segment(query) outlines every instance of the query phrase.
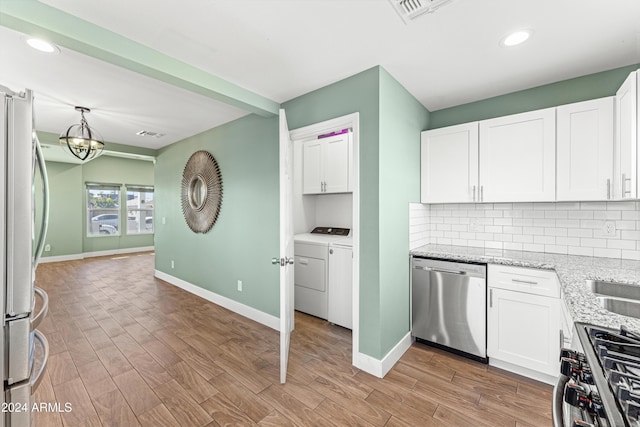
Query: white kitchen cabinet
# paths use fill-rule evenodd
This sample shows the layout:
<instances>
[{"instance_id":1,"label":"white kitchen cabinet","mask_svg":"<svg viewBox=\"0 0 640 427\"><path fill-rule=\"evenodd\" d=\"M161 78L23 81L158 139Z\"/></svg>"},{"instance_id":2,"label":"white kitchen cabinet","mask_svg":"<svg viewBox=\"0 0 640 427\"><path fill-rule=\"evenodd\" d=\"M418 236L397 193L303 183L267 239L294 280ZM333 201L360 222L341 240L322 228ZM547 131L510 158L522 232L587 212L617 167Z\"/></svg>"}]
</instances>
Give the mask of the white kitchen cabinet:
<instances>
[{"instance_id":1,"label":"white kitchen cabinet","mask_svg":"<svg viewBox=\"0 0 640 427\"><path fill-rule=\"evenodd\" d=\"M422 132L421 139L421 203L443 203L476 202L479 193L478 178L478 122L464 124Z\"/></svg>"},{"instance_id":2,"label":"white kitchen cabinet","mask_svg":"<svg viewBox=\"0 0 640 427\"><path fill-rule=\"evenodd\" d=\"M479 123L479 167L480 201L487 202L514 202L555 201L555 108L544 109L481 121Z\"/></svg>"},{"instance_id":3,"label":"white kitchen cabinet","mask_svg":"<svg viewBox=\"0 0 640 427\"><path fill-rule=\"evenodd\" d=\"M612 198L614 142L614 97L606 97L557 107L557 201L568 201L608 200Z\"/></svg>"},{"instance_id":4,"label":"white kitchen cabinet","mask_svg":"<svg viewBox=\"0 0 640 427\"><path fill-rule=\"evenodd\" d=\"M562 325L558 282L555 273L551 271L506 266L488 265L488 283L489 289L487 319L487 353L493 365L542 380L553 380L559 371L559 356Z\"/></svg>"},{"instance_id":5,"label":"white kitchen cabinet","mask_svg":"<svg viewBox=\"0 0 640 427\"><path fill-rule=\"evenodd\" d=\"M303 194L313 194L342 193L351 191L350 175L351 151L350 133L338 135L310 141L306 141L303 145Z\"/></svg>"},{"instance_id":6,"label":"white kitchen cabinet","mask_svg":"<svg viewBox=\"0 0 640 427\"><path fill-rule=\"evenodd\" d=\"M638 180L637 165L639 161L637 127L640 120L637 107L638 91L638 72L632 72L617 91L615 99L616 117L616 132L614 156L614 199L632 199L637 197Z\"/></svg>"},{"instance_id":7,"label":"white kitchen cabinet","mask_svg":"<svg viewBox=\"0 0 640 427\"><path fill-rule=\"evenodd\" d=\"M332 245L329 250L329 270L328 293L328 321L334 324L342 326L352 330L352 248L347 246L338 246Z\"/></svg>"}]
</instances>

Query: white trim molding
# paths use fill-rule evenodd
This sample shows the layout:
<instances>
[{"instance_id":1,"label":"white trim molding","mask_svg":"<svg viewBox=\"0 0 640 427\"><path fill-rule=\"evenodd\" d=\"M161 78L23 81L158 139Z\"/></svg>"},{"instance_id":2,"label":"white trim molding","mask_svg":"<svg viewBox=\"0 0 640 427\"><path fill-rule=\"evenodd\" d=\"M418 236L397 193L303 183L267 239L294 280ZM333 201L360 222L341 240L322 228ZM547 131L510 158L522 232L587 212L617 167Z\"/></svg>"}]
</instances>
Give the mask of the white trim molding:
<instances>
[{"instance_id":1,"label":"white trim molding","mask_svg":"<svg viewBox=\"0 0 640 427\"><path fill-rule=\"evenodd\" d=\"M410 331L383 357L382 361L362 353L358 353L357 361L353 364L358 368L366 372L379 378L383 378L391 369L408 349L412 345L413 339Z\"/></svg>"},{"instance_id":2,"label":"white trim molding","mask_svg":"<svg viewBox=\"0 0 640 427\"><path fill-rule=\"evenodd\" d=\"M83 253L57 256L44 256L39 259L39 263L47 263L69 261L95 257L117 255L128 254L142 252L154 251L154 246L149 246L145 247L139 247L119 249L111 250L88 252Z\"/></svg>"},{"instance_id":3,"label":"white trim molding","mask_svg":"<svg viewBox=\"0 0 640 427\"><path fill-rule=\"evenodd\" d=\"M201 297L215 304L223 307L233 312L269 327L279 332L279 318L251 307L210 291L163 272L156 269L154 275L157 278L191 293Z\"/></svg>"}]
</instances>

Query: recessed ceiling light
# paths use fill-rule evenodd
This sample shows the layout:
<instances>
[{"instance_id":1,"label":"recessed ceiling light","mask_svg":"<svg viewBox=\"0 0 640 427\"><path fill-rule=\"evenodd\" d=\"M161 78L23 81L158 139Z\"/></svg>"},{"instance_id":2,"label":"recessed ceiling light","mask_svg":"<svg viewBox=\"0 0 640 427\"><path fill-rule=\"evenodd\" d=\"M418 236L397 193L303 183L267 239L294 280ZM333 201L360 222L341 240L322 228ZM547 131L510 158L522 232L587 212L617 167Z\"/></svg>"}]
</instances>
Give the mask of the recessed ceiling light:
<instances>
[{"instance_id":1,"label":"recessed ceiling light","mask_svg":"<svg viewBox=\"0 0 640 427\"><path fill-rule=\"evenodd\" d=\"M30 37L25 40L28 45L33 48L39 51L47 53L59 53L60 49L55 45L47 41L38 38Z\"/></svg>"},{"instance_id":2,"label":"recessed ceiling light","mask_svg":"<svg viewBox=\"0 0 640 427\"><path fill-rule=\"evenodd\" d=\"M509 34L502 38L500 44L507 47L515 46L523 43L529 39L532 34L532 30L519 30Z\"/></svg>"}]
</instances>

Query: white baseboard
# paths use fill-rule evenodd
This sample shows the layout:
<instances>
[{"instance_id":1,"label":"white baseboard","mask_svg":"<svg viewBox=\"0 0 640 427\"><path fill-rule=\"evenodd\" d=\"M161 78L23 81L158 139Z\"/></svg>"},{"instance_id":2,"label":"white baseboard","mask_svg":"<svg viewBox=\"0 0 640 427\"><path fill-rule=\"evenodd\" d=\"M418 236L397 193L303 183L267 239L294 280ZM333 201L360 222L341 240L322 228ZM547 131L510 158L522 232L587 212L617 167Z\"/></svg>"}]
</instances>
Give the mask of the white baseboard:
<instances>
[{"instance_id":1,"label":"white baseboard","mask_svg":"<svg viewBox=\"0 0 640 427\"><path fill-rule=\"evenodd\" d=\"M279 331L279 318L215 293L158 270L155 270L155 277L203 298L227 309L278 331Z\"/></svg>"},{"instance_id":2,"label":"white baseboard","mask_svg":"<svg viewBox=\"0 0 640 427\"><path fill-rule=\"evenodd\" d=\"M111 250L88 252L76 254L57 256L41 257L38 263L46 263L79 260L87 258L105 256L117 255L141 252L153 251L155 246L148 246L146 247L139 247L119 249Z\"/></svg>"},{"instance_id":3,"label":"white baseboard","mask_svg":"<svg viewBox=\"0 0 640 427\"><path fill-rule=\"evenodd\" d=\"M379 378L383 378L409 348L413 341L410 331L394 346L395 347L386 354L381 361L365 354L359 352L357 362L355 366L364 371Z\"/></svg>"},{"instance_id":4,"label":"white baseboard","mask_svg":"<svg viewBox=\"0 0 640 427\"><path fill-rule=\"evenodd\" d=\"M555 385L557 382L557 377L547 374L536 371L506 362L497 359L489 358L489 365L530 378L551 385Z\"/></svg>"}]
</instances>

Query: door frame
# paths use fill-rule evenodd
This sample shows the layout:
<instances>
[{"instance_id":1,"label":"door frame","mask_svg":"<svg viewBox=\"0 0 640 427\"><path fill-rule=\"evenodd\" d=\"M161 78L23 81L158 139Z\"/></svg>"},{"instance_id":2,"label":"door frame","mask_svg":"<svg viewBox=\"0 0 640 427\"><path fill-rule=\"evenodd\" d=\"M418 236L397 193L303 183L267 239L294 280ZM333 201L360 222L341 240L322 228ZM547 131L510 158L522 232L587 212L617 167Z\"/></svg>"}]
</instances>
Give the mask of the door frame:
<instances>
[{"instance_id":1,"label":"door frame","mask_svg":"<svg viewBox=\"0 0 640 427\"><path fill-rule=\"evenodd\" d=\"M353 170L352 176L354 180L352 187L352 196L353 198L352 215L353 260L352 287L352 365L357 365L359 350L359 324L360 314L359 310L360 280L360 244L359 246L360 238L360 216L359 157L359 113L355 112L350 114L292 130L289 133L291 138L294 142L307 139L313 138L326 133L340 129L351 128L352 132L352 138L353 160L352 164Z\"/></svg>"}]
</instances>

